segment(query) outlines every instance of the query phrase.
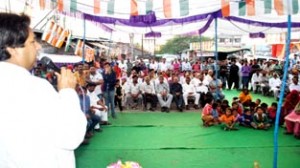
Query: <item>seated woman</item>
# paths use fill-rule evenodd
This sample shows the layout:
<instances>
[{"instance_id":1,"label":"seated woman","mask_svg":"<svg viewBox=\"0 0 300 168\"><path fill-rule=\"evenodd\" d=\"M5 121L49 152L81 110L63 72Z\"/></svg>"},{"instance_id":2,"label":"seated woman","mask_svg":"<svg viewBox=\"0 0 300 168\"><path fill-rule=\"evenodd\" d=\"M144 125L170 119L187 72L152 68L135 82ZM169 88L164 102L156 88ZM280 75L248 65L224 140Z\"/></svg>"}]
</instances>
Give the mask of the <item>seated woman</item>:
<instances>
[{"instance_id":1,"label":"seated woman","mask_svg":"<svg viewBox=\"0 0 300 168\"><path fill-rule=\"evenodd\" d=\"M284 117L291 113L294 109L297 104L300 100L300 98L299 93L295 90L293 90L293 91L289 93L286 97L286 98L282 107L282 109L280 117L280 125L282 125L284 121Z\"/></svg>"},{"instance_id":2,"label":"seated woman","mask_svg":"<svg viewBox=\"0 0 300 168\"><path fill-rule=\"evenodd\" d=\"M285 135L286 134L294 134L295 138L300 139L300 103L298 103L295 109L289 114L285 117L286 129Z\"/></svg>"},{"instance_id":3,"label":"seated woman","mask_svg":"<svg viewBox=\"0 0 300 168\"><path fill-rule=\"evenodd\" d=\"M240 102L244 105L242 106L249 106L252 101L252 97L250 93L249 92L248 88L243 88L242 92L240 93L239 98Z\"/></svg>"}]
</instances>

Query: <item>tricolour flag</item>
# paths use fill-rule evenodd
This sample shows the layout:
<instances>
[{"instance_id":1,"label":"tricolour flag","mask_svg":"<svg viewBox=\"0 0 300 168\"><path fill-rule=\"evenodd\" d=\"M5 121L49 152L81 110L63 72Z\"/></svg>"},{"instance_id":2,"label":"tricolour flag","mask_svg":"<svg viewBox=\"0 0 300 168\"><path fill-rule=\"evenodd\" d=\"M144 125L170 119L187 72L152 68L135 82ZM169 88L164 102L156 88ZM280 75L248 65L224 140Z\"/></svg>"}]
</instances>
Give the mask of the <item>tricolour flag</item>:
<instances>
[{"instance_id":1,"label":"tricolour flag","mask_svg":"<svg viewBox=\"0 0 300 168\"><path fill-rule=\"evenodd\" d=\"M52 20L50 20L46 25L45 29L42 35L42 39L43 41L47 41L49 40L53 30L54 29L56 28L56 23Z\"/></svg>"},{"instance_id":2,"label":"tricolour flag","mask_svg":"<svg viewBox=\"0 0 300 168\"><path fill-rule=\"evenodd\" d=\"M75 55L82 56L82 55L83 41L79 39L78 38L77 44L75 48L75 52L74 53Z\"/></svg>"},{"instance_id":3,"label":"tricolour flag","mask_svg":"<svg viewBox=\"0 0 300 168\"><path fill-rule=\"evenodd\" d=\"M230 16L230 0L221 0L221 9L222 15L223 17L227 17Z\"/></svg>"},{"instance_id":4,"label":"tricolour flag","mask_svg":"<svg viewBox=\"0 0 300 168\"><path fill-rule=\"evenodd\" d=\"M76 12L77 10L77 4L78 6L77 0L57 0L57 8L59 12L68 12L66 13Z\"/></svg>"},{"instance_id":5,"label":"tricolour flag","mask_svg":"<svg viewBox=\"0 0 300 168\"><path fill-rule=\"evenodd\" d=\"M72 39L72 33L70 29L68 32L68 35L65 47L65 52L68 52L71 45Z\"/></svg>"},{"instance_id":6,"label":"tricolour flag","mask_svg":"<svg viewBox=\"0 0 300 168\"><path fill-rule=\"evenodd\" d=\"M163 0L163 8L164 16L167 18L176 18L184 16L187 16L189 13L189 1L187 0Z\"/></svg>"},{"instance_id":7,"label":"tricolour flag","mask_svg":"<svg viewBox=\"0 0 300 168\"><path fill-rule=\"evenodd\" d=\"M257 16L265 14L272 14L272 11L275 11L278 15L297 14L299 13L299 8L300 0L263 0L265 1L257 0L249 0L239 1L221 0L221 10L223 17L230 16ZM229 2L229 6L228 8L228 4Z\"/></svg>"},{"instance_id":8,"label":"tricolour flag","mask_svg":"<svg viewBox=\"0 0 300 168\"><path fill-rule=\"evenodd\" d=\"M56 26L56 27L52 33L48 41L47 42L53 46L56 46L57 41L58 42L61 35L63 31L63 28L61 26L57 25Z\"/></svg>"},{"instance_id":9,"label":"tricolour flag","mask_svg":"<svg viewBox=\"0 0 300 168\"><path fill-rule=\"evenodd\" d=\"M63 44L65 41L66 37L68 37L69 31L70 30L64 29L63 30L55 43L55 47L60 48L61 48Z\"/></svg>"},{"instance_id":10,"label":"tricolour flag","mask_svg":"<svg viewBox=\"0 0 300 168\"><path fill-rule=\"evenodd\" d=\"M101 10L100 5L100 0L94 0L94 14L99 14Z\"/></svg>"}]
</instances>

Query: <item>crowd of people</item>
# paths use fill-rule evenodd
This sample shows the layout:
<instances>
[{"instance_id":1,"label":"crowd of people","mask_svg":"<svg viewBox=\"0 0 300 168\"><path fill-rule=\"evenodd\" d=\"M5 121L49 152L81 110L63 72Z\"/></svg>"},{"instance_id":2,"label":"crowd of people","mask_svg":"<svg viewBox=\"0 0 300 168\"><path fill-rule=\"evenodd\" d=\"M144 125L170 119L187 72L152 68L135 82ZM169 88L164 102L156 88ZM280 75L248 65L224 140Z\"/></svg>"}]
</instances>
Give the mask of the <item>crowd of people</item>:
<instances>
[{"instance_id":1,"label":"crowd of people","mask_svg":"<svg viewBox=\"0 0 300 168\"><path fill-rule=\"evenodd\" d=\"M225 60L216 62L213 58L202 62L200 61L191 62L187 60L182 61L176 60L168 63L164 58L160 61L152 60L147 65L143 60L139 60L133 63L129 60L119 60L115 59L110 62L97 62L91 65L86 63L67 67L74 72L78 82L77 92L80 96L83 111L85 112L89 122L87 137L92 135L93 130L100 131L99 123L105 125L110 124L108 121L108 113L114 118L118 118L114 109L118 108L121 113L124 109L131 110L137 109L145 111L154 111L158 110L169 113L171 109L181 112L188 110L191 108L197 109L202 108L202 118L204 127L222 123L225 130L236 130L236 126L240 125L254 128L267 130L274 123L276 115L277 103L267 104L259 100L253 101L249 90L267 96L273 96L278 99L279 90L282 82L280 78L283 73L283 65L278 61L259 61L253 60L249 62L245 60ZM291 62L287 84L286 95L300 92L299 74L298 72L299 62L296 56ZM226 89L234 89L241 90L239 97L235 97L230 106L223 92ZM285 104L282 109L283 111L280 117L280 124L284 124L284 117L291 113L298 102L293 103L291 107L287 108L289 101L287 96ZM291 122L296 124L295 131L287 130L288 133L295 132L296 137L300 136L300 128L298 128L298 122ZM47 79L55 85L54 75L50 72L44 75ZM293 124L289 124L290 127L294 128ZM38 67L39 70L44 68Z\"/></svg>"}]
</instances>

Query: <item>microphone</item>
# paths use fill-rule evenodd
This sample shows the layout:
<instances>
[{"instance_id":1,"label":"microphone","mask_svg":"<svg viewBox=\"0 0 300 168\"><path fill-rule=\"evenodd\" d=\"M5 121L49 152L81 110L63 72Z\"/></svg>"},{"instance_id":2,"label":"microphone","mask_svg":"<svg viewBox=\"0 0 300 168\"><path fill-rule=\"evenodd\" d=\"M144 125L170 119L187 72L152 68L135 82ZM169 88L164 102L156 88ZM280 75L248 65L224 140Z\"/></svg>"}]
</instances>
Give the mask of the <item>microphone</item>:
<instances>
[{"instance_id":1,"label":"microphone","mask_svg":"<svg viewBox=\"0 0 300 168\"><path fill-rule=\"evenodd\" d=\"M60 68L56 66L50 58L46 56L42 57L40 61L42 62L40 63L50 69L54 70L55 72L60 73Z\"/></svg>"}]
</instances>

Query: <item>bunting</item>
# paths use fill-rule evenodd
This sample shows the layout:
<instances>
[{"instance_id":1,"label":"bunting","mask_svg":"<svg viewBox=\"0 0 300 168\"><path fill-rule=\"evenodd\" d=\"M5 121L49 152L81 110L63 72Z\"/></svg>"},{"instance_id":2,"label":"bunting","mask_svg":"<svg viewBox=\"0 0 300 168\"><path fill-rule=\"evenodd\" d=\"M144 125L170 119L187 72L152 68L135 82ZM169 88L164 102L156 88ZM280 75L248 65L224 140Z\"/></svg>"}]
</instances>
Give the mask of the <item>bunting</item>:
<instances>
[{"instance_id":1,"label":"bunting","mask_svg":"<svg viewBox=\"0 0 300 168\"><path fill-rule=\"evenodd\" d=\"M42 40L45 41L51 45L58 48L61 48L64 42L65 42L66 36L67 38L69 34L69 30L65 29L57 24L52 20L50 20L47 24L45 29L42 35Z\"/></svg>"},{"instance_id":2,"label":"bunting","mask_svg":"<svg viewBox=\"0 0 300 168\"><path fill-rule=\"evenodd\" d=\"M257 16L265 14L272 14L272 11L275 11L278 15L297 14L299 13L299 8L300 0L263 0L265 1L259 0L250 0L236 1L224 0L220 0L221 4L221 12L223 17L232 16Z\"/></svg>"}]
</instances>

